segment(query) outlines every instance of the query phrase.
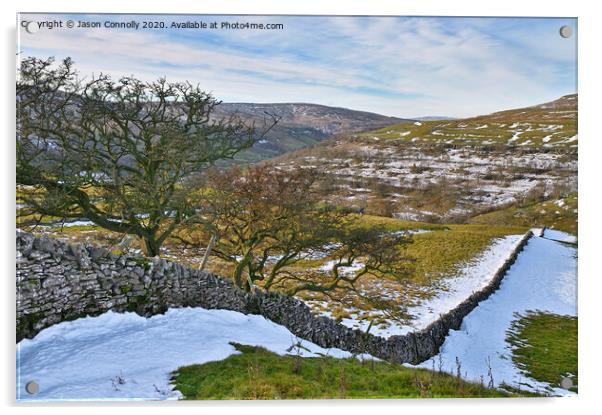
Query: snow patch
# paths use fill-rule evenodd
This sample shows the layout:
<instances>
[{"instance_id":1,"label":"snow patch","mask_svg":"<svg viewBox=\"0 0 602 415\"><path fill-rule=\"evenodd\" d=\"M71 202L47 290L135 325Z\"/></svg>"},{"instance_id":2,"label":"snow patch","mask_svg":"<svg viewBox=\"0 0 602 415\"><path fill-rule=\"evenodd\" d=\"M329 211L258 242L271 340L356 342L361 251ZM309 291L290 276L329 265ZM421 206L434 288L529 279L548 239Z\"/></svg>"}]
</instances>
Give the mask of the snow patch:
<instances>
[{"instance_id":1,"label":"snow patch","mask_svg":"<svg viewBox=\"0 0 602 415\"><path fill-rule=\"evenodd\" d=\"M362 269L365 265L361 262L355 262L352 266L340 267L338 270L339 273L343 275L351 275ZM335 264L337 264L338 260L332 260L327 262L318 269L322 271L329 273L331 272Z\"/></svg>"},{"instance_id":2,"label":"snow patch","mask_svg":"<svg viewBox=\"0 0 602 415\"><path fill-rule=\"evenodd\" d=\"M257 315L249 315L227 310L208 310L201 308L169 309L165 314L146 318L133 313L121 313L109 312L97 317L88 317L55 325L42 331L33 340L26 339L17 344L17 401L85 400L151 400L177 399L182 396L170 383L170 373L181 366L225 359L231 354L238 353L229 342L260 346L284 356L296 337L286 328ZM351 357L350 353L337 349L325 349L306 341L301 342L311 352L301 351L305 357L327 354L338 358ZM24 391L25 384L33 379L40 385L40 393L30 396Z\"/></svg>"},{"instance_id":3,"label":"snow patch","mask_svg":"<svg viewBox=\"0 0 602 415\"><path fill-rule=\"evenodd\" d=\"M576 243L578 238L574 235L552 229L546 228L544 232L544 237L550 239L561 242Z\"/></svg>"}]
</instances>

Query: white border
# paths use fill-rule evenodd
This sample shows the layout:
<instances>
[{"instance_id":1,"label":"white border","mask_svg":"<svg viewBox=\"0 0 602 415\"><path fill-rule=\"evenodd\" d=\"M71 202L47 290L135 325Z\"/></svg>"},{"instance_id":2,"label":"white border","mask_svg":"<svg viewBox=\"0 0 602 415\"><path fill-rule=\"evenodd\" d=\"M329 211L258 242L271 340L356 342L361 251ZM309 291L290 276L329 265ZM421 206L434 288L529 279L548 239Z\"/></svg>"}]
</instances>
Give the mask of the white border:
<instances>
[{"instance_id":1,"label":"white border","mask_svg":"<svg viewBox=\"0 0 602 415\"><path fill-rule=\"evenodd\" d=\"M119 413L163 414L170 412L203 414L225 410L248 413L295 413L343 411L347 413L363 413L386 409L397 412L506 414L510 412L587 413L600 399L600 378L599 327L601 282L600 261L600 221L602 202L600 187L602 176L600 172L602 113L600 79L602 72L600 61L601 17L594 6L597 2L576 0L531 2L523 0L475 1L465 0L408 0L400 2L377 0L307 0L303 1L267 0L188 1L184 0L146 1L105 0L101 2L58 0L21 0L12 4L2 2L3 40L2 80L4 85L0 112L3 122L1 194L5 197L2 206L2 284L3 306L2 331L2 403L7 414L28 414L41 412L52 414L104 414L120 407ZM40 406L16 404L14 398L14 266L14 99L15 24L17 11L28 12L203 13L243 14L338 14L502 16L566 16L579 18L579 222L579 249L580 390L579 397L571 399L455 400L249 402L196 402L132 404L71 404Z\"/></svg>"}]
</instances>

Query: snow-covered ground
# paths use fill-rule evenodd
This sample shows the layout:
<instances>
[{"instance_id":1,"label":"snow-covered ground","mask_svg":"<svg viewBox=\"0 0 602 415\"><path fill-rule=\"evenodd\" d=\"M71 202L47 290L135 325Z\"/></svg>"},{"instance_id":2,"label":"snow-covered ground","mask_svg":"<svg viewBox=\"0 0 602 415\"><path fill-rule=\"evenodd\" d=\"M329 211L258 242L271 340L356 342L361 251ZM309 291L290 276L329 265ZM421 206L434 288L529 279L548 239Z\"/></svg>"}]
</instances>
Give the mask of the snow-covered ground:
<instances>
[{"instance_id":1,"label":"snow-covered ground","mask_svg":"<svg viewBox=\"0 0 602 415\"><path fill-rule=\"evenodd\" d=\"M169 373L181 366L224 359L237 352L229 342L261 346L279 354L285 354L287 349L297 340L289 330L260 316L243 314L226 310L208 310L201 308L169 309L166 314L145 318L132 313L119 313L109 312L97 317L88 317L69 322L64 322L43 330L34 339L21 341L17 346L17 399L25 401L34 400L102 400L175 399L180 398L180 392L172 390ZM302 345L312 352L300 351L305 356L314 356L320 353L336 357L349 357L350 353L337 349L325 349L303 340ZM24 387L30 381L38 382L40 388L38 394L29 396Z\"/></svg>"},{"instance_id":2,"label":"snow-covered ground","mask_svg":"<svg viewBox=\"0 0 602 415\"><path fill-rule=\"evenodd\" d=\"M95 223L91 221L85 220L74 220L76 221L64 222L55 222L50 224L42 225L38 225L43 228L54 227L64 227L85 226L95 226Z\"/></svg>"},{"instance_id":3,"label":"snow-covered ground","mask_svg":"<svg viewBox=\"0 0 602 415\"><path fill-rule=\"evenodd\" d=\"M436 295L408 309L407 313L412 316L412 321L408 324L402 326L394 321L387 327L371 327L369 333L386 338L395 335L401 335L423 329L447 312L456 307L473 293L482 289L490 282L496 272L510 256L512 252L519 243L523 235L510 235L495 240L490 247L470 262L464 265L457 276L443 280L441 288ZM369 325L369 321L352 318L343 318L340 323L349 327L365 331ZM320 314L331 316L327 311Z\"/></svg>"},{"instance_id":4,"label":"snow-covered ground","mask_svg":"<svg viewBox=\"0 0 602 415\"><path fill-rule=\"evenodd\" d=\"M450 189L454 189L453 198L455 206L443 206L433 215L441 217L463 215L469 212L516 202L533 189L560 187L577 191L577 162L575 157L544 151L527 152L507 151L500 152L482 151L465 147L444 149L434 153L426 152L422 145L388 145L385 140L381 145L351 145L347 142L335 142L334 147L340 146L343 157L329 157L319 152L298 159L282 161L278 168L292 170L312 166L332 177L340 190L333 195L334 201L343 200L354 202L375 196L379 198L385 197L370 184L376 182L386 185L391 193L410 194L409 189L421 190L432 185L444 185ZM395 203L397 216L414 220L430 220L429 213L416 211L409 203L399 203L401 199L390 194L387 199ZM522 140L521 145L531 143L518 135L530 130L528 125L509 140ZM555 138L543 145L554 146L558 143ZM494 143L478 137L480 144ZM448 143L452 144L459 137L453 137ZM419 139L415 136L412 141Z\"/></svg>"},{"instance_id":5,"label":"snow-covered ground","mask_svg":"<svg viewBox=\"0 0 602 415\"><path fill-rule=\"evenodd\" d=\"M420 330L426 327L442 315L451 310L461 303L473 293L483 289L492 279L495 273L510 256L513 251L520 242L522 235L510 235L503 238L496 239L490 247L471 262L463 267L458 276L444 280L444 290L440 290L437 295L407 311L414 317L411 324L401 328L397 334L404 334L408 332Z\"/></svg>"},{"instance_id":6,"label":"snow-covered ground","mask_svg":"<svg viewBox=\"0 0 602 415\"><path fill-rule=\"evenodd\" d=\"M340 267L339 270L340 274L345 275L353 275L364 267L364 264L361 262L355 262L354 264L348 267ZM327 273L331 272L333 268L337 263L337 260L330 260L324 264L318 269L321 271Z\"/></svg>"},{"instance_id":7,"label":"snow-covered ground","mask_svg":"<svg viewBox=\"0 0 602 415\"><path fill-rule=\"evenodd\" d=\"M456 357L460 361L462 374L466 373L468 379L478 381L482 375L487 383L488 379L487 359L490 359L495 386L503 383L524 389L544 391L549 386L526 377L511 361L511 345L506 342L506 334L512 323L516 318L515 313L525 313L530 310L536 310L563 315L577 316L577 268L576 249L553 240L535 236L528 243L506 275L499 289L464 318L461 328L457 331L452 330L446 339L439 355L419 365L426 368L438 367L440 358L443 364L443 370L456 374ZM555 389L550 392L556 395L570 395L574 393L562 389ZM554 236L567 238L571 236L554 230Z\"/></svg>"},{"instance_id":8,"label":"snow-covered ground","mask_svg":"<svg viewBox=\"0 0 602 415\"><path fill-rule=\"evenodd\" d=\"M546 228L544 232L544 237L550 239L563 242L573 243L577 242L577 237L563 232L547 228Z\"/></svg>"}]
</instances>

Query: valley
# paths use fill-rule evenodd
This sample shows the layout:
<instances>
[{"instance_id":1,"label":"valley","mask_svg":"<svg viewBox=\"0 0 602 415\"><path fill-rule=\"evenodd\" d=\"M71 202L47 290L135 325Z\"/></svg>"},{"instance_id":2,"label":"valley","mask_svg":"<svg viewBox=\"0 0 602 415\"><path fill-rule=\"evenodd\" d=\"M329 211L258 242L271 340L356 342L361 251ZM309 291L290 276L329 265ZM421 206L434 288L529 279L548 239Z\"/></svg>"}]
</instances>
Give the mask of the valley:
<instances>
[{"instance_id":1,"label":"valley","mask_svg":"<svg viewBox=\"0 0 602 415\"><path fill-rule=\"evenodd\" d=\"M278 120L277 124L258 140L251 149L245 150L236 156L236 162L241 163L255 162L314 145L334 135L364 132L399 123L408 123L412 121L372 113L305 103L283 103L267 104L245 103L221 103L216 107L213 115L214 119L221 119L233 116L238 117L247 123L255 125L257 134L261 134L266 124L273 120Z\"/></svg>"},{"instance_id":2,"label":"valley","mask_svg":"<svg viewBox=\"0 0 602 415\"><path fill-rule=\"evenodd\" d=\"M244 164L254 161L275 171L311 170L317 172L319 179L314 186L323 203L347 209L359 228L380 227L392 235L406 235L411 241L399 263L411 258L410 273L403 279L385 276L367 275L349 288L341 288L328 292L306 292L295 295L308 305L317 316L329 317L348 327L385 338L422 330L461 302L474 291L482 289L528 231L534 228L549 228L577 235L577 164L576 97L569 96L547 104L463 120L399 120L346 110L300 104L264 105L256 104L224 104L220 111L237 113L247 120L259 120L261 115L277 108L281 121L267 136L235 161ZM77 220L35 215L19 196L33 192L32 188L20 187L17 200L18 226L22 230L71 242L109 247L114 254L143 259L143 246L121 234L104 229L83 217ZM301 253L301 260L285 269L290 276L319 284L327 280L336 258L331 256L334 245ZM183 244L177 233L166 240L160 251L160 257L197 268L206 252L207 239L195 247ZM515 366L495 366L496 376L507 373L498 380L498 387L520 387ZM231 275L236 265L212 255L205 269L218 275ZM340 269L343 275L354 276L368 259L360 256L354 264ZM154 398L172 395L164 379L160 392L146 391ZM543 383L528 390L540 393L561 393ZM469 379L484 375L482 365L474 363ZM268 269L281 257L275 255L268 258ZM483 346L485 351L501 347L499 343ZM449 365L439 369L453 374L454 368ZM441 353L449 360L449 345Z\"/></svg>"}]
</instances>

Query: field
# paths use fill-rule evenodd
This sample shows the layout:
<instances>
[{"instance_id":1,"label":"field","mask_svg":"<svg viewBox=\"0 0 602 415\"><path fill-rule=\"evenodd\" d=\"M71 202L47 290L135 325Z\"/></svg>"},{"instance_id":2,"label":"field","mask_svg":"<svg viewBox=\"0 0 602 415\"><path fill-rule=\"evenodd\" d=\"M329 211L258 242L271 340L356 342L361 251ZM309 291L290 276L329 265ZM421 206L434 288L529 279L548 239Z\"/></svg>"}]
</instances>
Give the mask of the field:
<instances>
[{"instance_id":1,"label":"field","mask_svg":"<svg viewBox=\"0 0 602 415\"><path fill-rule=\"evenodd\" d=\"M379 328L386 328L393 323L403 327L415 318L410 309L427 301L446 288L446 281L461 274L462 269L473 262L476 257L487 249L495 240L508 235L521 235L528 229L521 227L487 226L476 225L450 225L440 228L412 235L413 242L407 249L406 254L414 261L411 274L405 280L366 278L360 281L354 293L341 290L328 296L316 294L300 296L316 311L340 319L349 319L348 324L364 328L366 324L355 324L355 322L372 322ZM395 224L401 228L408 222L389 219L388 223ZM422 229L437 226L431 224ZM313 271L307 269L302 272Z\"/></svg>"},{"instance_id":2,"label":"field","mask_svg":"<svg viewBox=\"0 0 602 415\"><path fill-rule=\"evenodd\" d=\"M519 226L527 226L534 224L540 227L548 227L566 232L572 234L577 235L578 231L577 221L578 203L576 194L572 194L555 200L551 200L503 209L488 213L478 215L470 219L470 223L479 224L497 225L504 224L513 224Z\"/></svg>"},{"instance_id":3,"label":"field","mask_svg":"<svg viewBox=\"0 0 602 415\"><path fill-rule=\"evenodd\" d=\"M423 142L465 146L504 146L509 145L527 148L552 148L557 147L566 148L570 147L575 148L577 144L577 126L576 95L567 95L554 102L528 108L504 111L492 114L459 120L429 121L416 122L412 124L401 124L387 127L358 136L380 140L396 140L410 142Z\"/></svg>"},{"instance_id":4,"label":"field","mask_svg":"<svg viewBox=\"0 0 602 415\"><path fill-rule=\"evenodd\" d=\"M240 353L233 355L224 360L180 368L174 374L175 385L184 395L185 399L323 399L418 398L513 397L534 396L526 392L515 391L509 392L488 388L484 385L472 383L445 373L420 369L412 369L379 361L350 359L337 359L330 357L318 357L302 358L293 354L280 356L263 348L233 344Z\"/></svg>"},{"instance_id":5,"label":"field","mask_svg":"<svg viewBox=\"0 0 602 415\"><path fill-rule=\"evenodd\" d=\"M558 315L539 312L532 312L518 318L514 323L508 334L509 343L513 344L512 358L516 365L520 368L530 377L539 381L546 382L555 387L560 387L561 379L566 378L571 379L572 386L570 390L577 392L578 387L577 332L578 321L576 317Z\"/></svg>"}]
</instances>

